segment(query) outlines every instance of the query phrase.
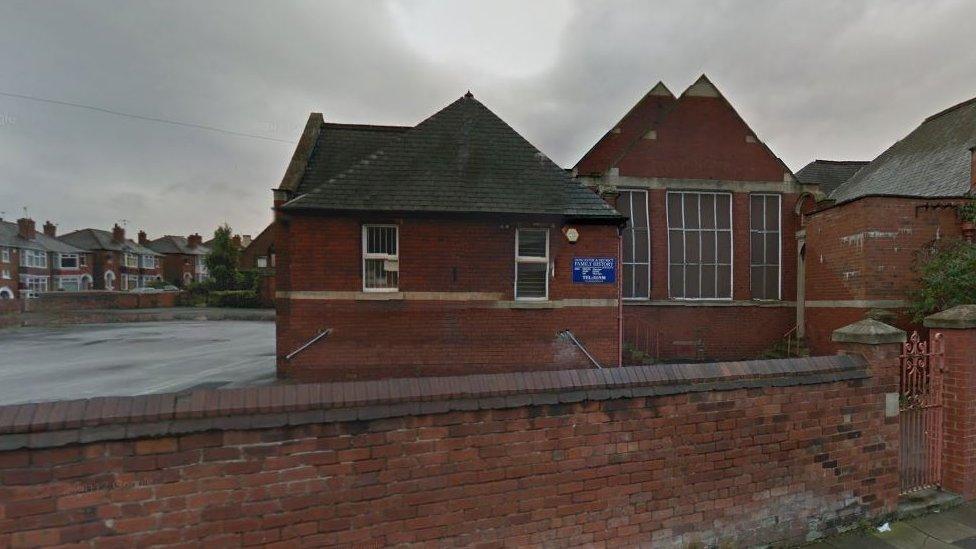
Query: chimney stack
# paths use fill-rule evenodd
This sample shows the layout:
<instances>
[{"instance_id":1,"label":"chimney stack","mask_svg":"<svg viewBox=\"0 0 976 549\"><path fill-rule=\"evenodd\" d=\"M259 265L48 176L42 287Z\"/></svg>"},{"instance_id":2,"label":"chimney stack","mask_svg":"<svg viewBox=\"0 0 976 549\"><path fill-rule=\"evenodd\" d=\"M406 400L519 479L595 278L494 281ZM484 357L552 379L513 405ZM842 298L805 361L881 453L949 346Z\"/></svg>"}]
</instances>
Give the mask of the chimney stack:
<instances>
[{"instance_id":1,"label":"chimney stack","mask_svg":"<svg viewBox=\"0 0 976 549\"><path fill-rule=\"evenodd\" d=\"M187 236L187 243L190 248L194 248L198 247L202 245L202 237L199 233L195 233Z\"/></svg>"},{"instance_id":2,"label":"chimney stack","mask_svg":"<svg viewBox=\"0 0 976 549\"><path fill-rule=\"evenodd\" d=\"M140 230L138 233L138 242L139 244L144 246L148 244L149 242L146 232L144 230Z\"/></svg>"},{"instance_id":3,"label":"chimney stack","mask_svg":"<svg viewBox=\"0 0 976 549\"><path fill-rule=\"evenodd\" d=\"M28 218L21 218L17 220L18 228L18 233L20 237L29 240L34 240L36 236L35 220Z\"/></svg>"},{"instance_id":4,"label":"chimney stack","mask_svg":"<svg viewBox=\"0 0 976 549\"><path fill-rule=\"evenodd\" d=\"M43 227L43 231L45 235L52 238L56 238L57 229L55 224L47 220Z\"/></svg>"},{"instance_id":5,"label":"chimney stack","mask_svg":"<svg viewBox=\"0 0 976 549\"><path fill-rule=\"evenodd\" d=\"M235 248L240 249L242 248L242 240L240 235L234 235L232 238L232 243Z\"/></svg>"},{"instance_id":6,"label":"chimney stack","mask_svg":"<svg viewBox=\"0 0 976 549\"><path fill-rule=\"evenodd\" d=\"M251 244L252 240L252 239L251 235L243 235L242 238L242 245L245 249L246 248Z\"/></svg>"},{"instance_id":7,"label":"chimney stack","mask_svg":"<svg viewBox=\"0 0 976 549\"><path fill-rule=\"evenodd\" d=\"M117 243L125 243L125 229L121 227L117 224L114 224L112 231L112 240Z\"/></svg>"}]
</instances>

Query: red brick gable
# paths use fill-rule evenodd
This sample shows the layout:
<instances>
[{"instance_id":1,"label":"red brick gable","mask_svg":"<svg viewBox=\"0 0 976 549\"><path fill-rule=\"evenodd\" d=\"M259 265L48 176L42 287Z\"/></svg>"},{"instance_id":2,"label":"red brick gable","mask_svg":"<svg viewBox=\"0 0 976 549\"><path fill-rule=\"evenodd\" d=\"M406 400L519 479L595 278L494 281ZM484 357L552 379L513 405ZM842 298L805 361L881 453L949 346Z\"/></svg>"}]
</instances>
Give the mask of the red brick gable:
<instances>
[{"instance_id":1,"label":"red brick gable","mask_svg":"<svg viewBox=\"0 0 976 549\"><path fill-rule=\"evenodd\" d=\"M754 181L781 181L789 169L763 144L731 105L706 77L703 76L680 96L656 129L656 139L639 139L625 154L618 163L620 175L644 177Z\"/></svg>"},{"instance_id":2,"label":"red brick gable","mask_svg":"<svg viewBox=\"0 0 976 549\"><path fill-rule=\"evenodd\" d=\"M580 159L574 168L581 175L600 175L615 165L622 155L631 145L654 127L662 118L669 107L675 103L675 97L660 81L606 134Z\"/></svg>"}]
</instances>

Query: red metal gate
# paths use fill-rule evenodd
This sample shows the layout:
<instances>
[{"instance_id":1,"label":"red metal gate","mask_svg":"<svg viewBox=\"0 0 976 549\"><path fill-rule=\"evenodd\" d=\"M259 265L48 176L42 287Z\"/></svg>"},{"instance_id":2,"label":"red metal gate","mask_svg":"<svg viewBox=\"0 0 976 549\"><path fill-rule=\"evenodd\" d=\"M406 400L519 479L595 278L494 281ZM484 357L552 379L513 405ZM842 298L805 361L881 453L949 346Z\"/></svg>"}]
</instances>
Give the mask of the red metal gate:
<instances>
[{"instance_id":1,"label":"red metal gate","mask_svg":"<svg viewBox=\"0 0 976 549\"><path fill-rule=\"evenodd\" d=\"M900 425L901 441L900 464L901 492L905 493L925 488L938 486L941 482L941 472L943 415L942 404L943 400L942 385L944 342L941 333L933 334L930 341L921 341L917 330L904 345L901 356L900 403Z\"/></svg>"}]
</instances>

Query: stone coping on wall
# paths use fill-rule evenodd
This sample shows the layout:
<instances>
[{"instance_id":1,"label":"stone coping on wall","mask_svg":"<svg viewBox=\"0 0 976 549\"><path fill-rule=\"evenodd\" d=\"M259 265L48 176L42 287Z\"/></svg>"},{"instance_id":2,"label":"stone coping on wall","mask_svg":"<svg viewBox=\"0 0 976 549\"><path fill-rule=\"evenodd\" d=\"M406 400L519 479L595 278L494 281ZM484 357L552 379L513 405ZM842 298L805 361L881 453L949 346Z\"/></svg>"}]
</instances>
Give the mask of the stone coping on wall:
<instances>
[{"instance_id":1,"label":"stone coping on wall","mask_svg":"<svg viewBox=\"0 0 976 549\"><path fill-rule=\"evenodd\" d=\"M108 397L0 406L0 450L50 447L89 442L171 435L212 430L256 429L315 423L357 421L464 410L494 409L710 391L837 382L869 377L866 360L856 354L806 358L694 364L663 364L596 369L538 371L462 376L408 378L352 382L295 384L121 397Z\"/></svg>"}]
</instances>

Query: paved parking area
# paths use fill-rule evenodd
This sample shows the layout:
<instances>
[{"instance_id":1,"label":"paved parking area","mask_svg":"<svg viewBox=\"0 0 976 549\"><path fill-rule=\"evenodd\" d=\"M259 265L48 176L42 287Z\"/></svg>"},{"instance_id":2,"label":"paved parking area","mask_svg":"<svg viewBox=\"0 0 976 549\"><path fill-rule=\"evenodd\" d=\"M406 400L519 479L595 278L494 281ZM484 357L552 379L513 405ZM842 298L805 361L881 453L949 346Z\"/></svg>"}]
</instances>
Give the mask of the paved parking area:
<instances>
[{"instance_id":1,"label":"paved parking area","mask_svg":"<svg viewBox=\"0 0 976 549\"><path fill-rule=\"evenodd\" d=\"M0 404L37 401L181 391L197 387L226 387L270 383L275 380L274 349L274 323L261 321L172 321L70 326L60 328L22 328L0 331Z\"/></svg>"},{"instance_id":2,"label":"paved parking area","mask_svg":"<svg viewBox=\"0 0 976 549\"><path fill-rule=\"evenodd\" d=\"M829 539L807 547L819 549L899 548L904 549L927 548L945 548L954 549L963 548L976 549L976 503L970 503L948 510L890 524L890 531L880 533L876 530L855 532Z\"/></svg>"}]
</instances>

